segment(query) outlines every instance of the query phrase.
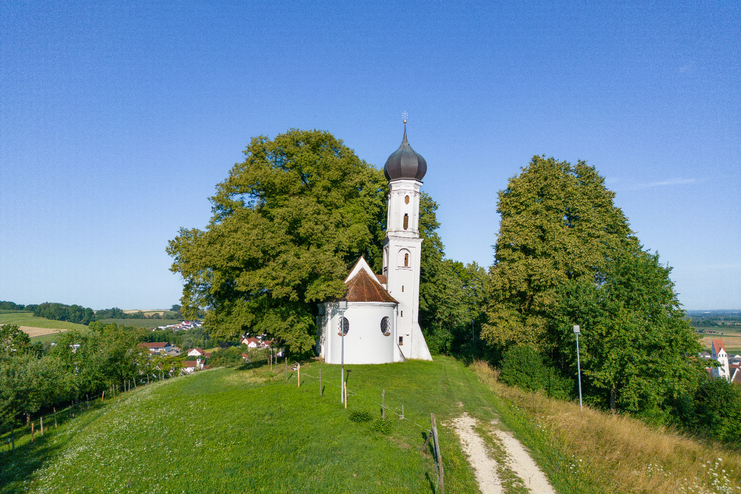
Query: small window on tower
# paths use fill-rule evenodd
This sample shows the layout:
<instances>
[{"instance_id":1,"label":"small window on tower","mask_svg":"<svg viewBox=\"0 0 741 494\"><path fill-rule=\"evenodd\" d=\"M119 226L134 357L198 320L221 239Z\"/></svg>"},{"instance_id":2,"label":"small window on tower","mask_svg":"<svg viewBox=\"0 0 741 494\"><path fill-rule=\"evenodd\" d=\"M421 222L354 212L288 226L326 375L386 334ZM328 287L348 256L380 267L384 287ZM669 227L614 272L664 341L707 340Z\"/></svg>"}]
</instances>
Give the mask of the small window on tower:
<instances>
[{"instance_id":1,"label":"small window on tower","mask_svg":"<svg viewBox=\"0 0 741 494\"><path fill-rule=\"evenodd\" d=\"M404 255L404 267L409 267L409 255L410 254L406 253Z\"/></svg>"},{"instance_id":2,"label":"small window on tower","mask_svg":"<svg viewBox=\"0 0 741 494\"><path fill-rule=\"evenodd\" d=\"M400 291L404 292L404 285L403 284L401 288L403 289Z\"/></svg>"},{"instance_id":3,"label":"small window on tower","mask_svg":"<svg viewBox=\"0 0 741 494\"><path fill-rule=\"evenodd\" d=\"M403 227L405 230L408 229L409 218L408 214L405 214L403 220Z\"/></svg>"},{"instance_id":4,"label":"small window on tower","mask_svg":"<svg viewBox=\"0 0 741 494\"><path fill-rule=\"evenodd\" d=\"M403 346L403 337L401 336L400 335L398 345L401 346Z\"/></svg>"},{"instance_id":5,"label":"small window on tower","mask_svg":"<svg viewBox=\"0 0 741 494\"><path fill-rule=\"evenodd\" d=\"M409 197L407 194L405 197L405 204L409 204Z\"/></svg>"}]
</instances>

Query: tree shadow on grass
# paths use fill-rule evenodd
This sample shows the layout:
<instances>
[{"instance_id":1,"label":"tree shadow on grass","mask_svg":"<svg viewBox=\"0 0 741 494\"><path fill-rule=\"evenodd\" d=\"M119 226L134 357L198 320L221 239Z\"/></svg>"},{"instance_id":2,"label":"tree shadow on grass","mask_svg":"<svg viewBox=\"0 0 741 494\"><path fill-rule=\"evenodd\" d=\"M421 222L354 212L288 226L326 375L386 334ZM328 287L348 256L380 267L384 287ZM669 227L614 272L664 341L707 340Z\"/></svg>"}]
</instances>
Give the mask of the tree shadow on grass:
<instances>
[{"instance_id":1,"label":"tree shadow on grass","mask_svg":"<svg viewBox=\"0 0 741 494\"><path fill-rule=\"evenodd\" d=\"M4 447L0 454L0 490L1 494L21 492L26 489L25 483L31 480L35 472L42 467L45 463L59 454L62 445L52 443L47 436L41 436L20 446L16 445L15 451Z\"/></svg>"}]
</instances>

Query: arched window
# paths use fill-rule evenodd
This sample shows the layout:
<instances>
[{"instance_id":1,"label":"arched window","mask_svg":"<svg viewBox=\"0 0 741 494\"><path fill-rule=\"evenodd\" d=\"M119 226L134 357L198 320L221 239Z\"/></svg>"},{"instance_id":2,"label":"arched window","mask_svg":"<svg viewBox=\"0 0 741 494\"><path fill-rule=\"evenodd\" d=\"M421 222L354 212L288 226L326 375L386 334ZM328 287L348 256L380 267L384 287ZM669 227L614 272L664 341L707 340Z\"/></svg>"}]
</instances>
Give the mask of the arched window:
<instances>
[{"instance_id":1,"label":"arched window","mask_svg":"<svg viewBox=\"0 0 741 494\"><path fill-rule=\"evenodd\" d=\"M409 253L405 253L404 256L404 267L409 267Z\"/></svg>"},{"instance_id":2,"label":"arched window","mask_svg":"<svg viewBox=\"0 0 741 494\"><path fill-rule=\"evenodd\" d=\"M380 325L381 333L386 336L390 336L390 321L389 317L386 316L381 319Z\"/></svg>"},{"instance_id":3,"label":"arched window","mask_svg":"<svg viewBox=\"0 0 741 494\"><path fill-rule=\"evenodd\" d=\"M344 336L348 333L349 329L349 322L347 318L346 317L342 317L340 321L339 336Z\"/></svg>"},{"instance_id":4,"label":"arched window","mask_svg":"<svg viewBox=\"0 0 741 494\"><path fill-rule=\"evenodd\" d=\"M403 226L404 230L408 229L409 219L409 218L408 214L405 214L403 220Z\"/></svg>"},{"instance_id":5,"label":"arched window","mask_svg":"<svg viewBox=\"0 0 741 494\"><path fill-rule=\"evenodd\" d=\"M409 204L409 197L407 194L405 197L405 204Z\"/></svg>"}]
</instances>

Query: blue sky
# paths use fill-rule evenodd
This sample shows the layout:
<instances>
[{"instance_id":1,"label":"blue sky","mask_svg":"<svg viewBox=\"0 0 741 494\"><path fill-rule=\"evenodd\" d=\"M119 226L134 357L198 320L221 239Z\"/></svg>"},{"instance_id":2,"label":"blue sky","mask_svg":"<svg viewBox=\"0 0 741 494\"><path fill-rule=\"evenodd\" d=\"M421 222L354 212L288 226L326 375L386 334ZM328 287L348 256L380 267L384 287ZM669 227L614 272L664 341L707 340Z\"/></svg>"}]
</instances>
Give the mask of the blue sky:
<instances>
[{"instance_id":1,"label":"blue sky","mask_svg":"<svg viewBox=\"0 0 741 494\"><path fill-rule=\"evenodd\" d=\"M439 203L440 232L448 258L490 266L497 229L496 194L536 154L569 161L586 160L602 174L644 246L670 265L680 301L686 309L739 309L741 301L741 3L729 1L657 2L203 2L5 2L0 3L0 299L26 304L53 301L99 308L168 308L179 301L182 284L164 250L180 227L204 227L210 218L209 199L254 135L274 136L291 128L328 130L341 139L362 158L380 168L402 140L401 112L409 112L408 141L429 163L423 189Z\"/></svg>"}]
</instances>

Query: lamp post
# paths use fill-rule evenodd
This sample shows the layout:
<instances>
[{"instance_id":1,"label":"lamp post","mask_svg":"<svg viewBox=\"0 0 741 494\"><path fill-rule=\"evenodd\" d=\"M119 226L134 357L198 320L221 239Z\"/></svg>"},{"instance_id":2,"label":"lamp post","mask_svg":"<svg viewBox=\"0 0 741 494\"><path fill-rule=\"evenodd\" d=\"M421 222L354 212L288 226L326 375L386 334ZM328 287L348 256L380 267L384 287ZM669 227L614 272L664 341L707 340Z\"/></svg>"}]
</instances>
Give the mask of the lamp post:
<instances>
[{"instance_id":1,"label":"lamp post","mask_svg":"<svg viewBox=\"0 0 741 494\"><path fill-rule=\"evenodd\" d=\"M344 320L345 320L344 315L348 305L347 301L339 301L338 306L340 317L339 323L341 339L341 384L340 388L341 394L341 403L344 403L344 338L346 331Z\"/></svg>"},{"instance_id":2,"label":"lamp post","mask_svg":"<svg viewBox=\"0 0 741 494\"><path fill-rule=\"evenodd\" d=\"M580 325L573 325L573 331L576 337L577 360L578 372L579 399L580 405L580 410L583 411L582 398L581 379L580 366L579 349L579 345L578 340L580 332Z\"/></svg>"}]
</instances>

